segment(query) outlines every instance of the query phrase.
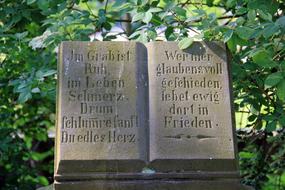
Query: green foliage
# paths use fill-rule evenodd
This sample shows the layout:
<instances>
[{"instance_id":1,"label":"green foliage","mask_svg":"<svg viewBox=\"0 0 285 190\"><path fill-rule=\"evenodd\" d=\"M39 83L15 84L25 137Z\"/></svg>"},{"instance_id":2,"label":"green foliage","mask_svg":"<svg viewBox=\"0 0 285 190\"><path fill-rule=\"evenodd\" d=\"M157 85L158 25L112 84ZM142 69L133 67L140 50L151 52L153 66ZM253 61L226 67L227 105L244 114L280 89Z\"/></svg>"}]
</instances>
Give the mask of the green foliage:
<instances>
[{"instance_id":1,"label":"green foliage","mask_svg":"<svg viewBox=\"0 0 285 190\"><path fill-rule=\"evenodd\" d=\"M278 131L275 136L268 136L265 131L261 132L257 131L253 131L249 132L243 130L238 132L239 141L239 145L243 150L239 153L241 168L247 168L240 171L243 177L243 181L248 184L253 186L257 189L268 190L283 190L285 186L285 173L284 169L285 165L284 157L285 149L284 142L285 138L284 131Z\"/></svg>"},{"instance_id":2,"label":"green foliage","mask_svg":"<svg viewBox=\"0 0 285 190\"><path fill-rule=\"evenodd\" d=\"M179 41L178 45L180 49L186 49L191 46L192 42L193 44L193 39L188 37L183 38L181 41Z\"/></svg>"},{"instance_id":3,"label":"green foliage","mask_svg":"<svg viewBox=\"0 0 285 190\"><path fill-rule=\"evenodd\" d=\"M225 42L232 55L231 62L234 88L235 106L236 112L247 112L248 118L247 133L241 132L240 153L241 167L245 183L253 185L257 189L284 189L284 161L285 149L284 144L285 112L284 108L285 100L285 18L284 14L285 6L284 0L194 0L190 1L150 0L119 0L113 1L67 0L1 0L0 5L0 136L0 182L2 189L33 189L38 185L46 185L52 182L52 154L51 141L48 137L48 131L54 129L56 72L56 54L58 45L61 41L72 40L103 40L126 39L144 42L159 40L177 41L181 49L187 49L194 40L216 40Z\"/></svg>"},{"instance_id":4,"label":"green foliage","mask_svg":"<svg viewBox=\"0 0 285 190\"><path fill-rule=\"evenodd\" d=\"M27 1L27 4L16 1L1 1L0 4L0 57L2 57L0 64L0 150L0 189L34 189L36 185L47 185L52 181L52 177L46 178L53 173L53 166L50 161L53 157L52 143L48 136L47 131L54 126L55 83L56 85L55 76L56 60L54 51L49 50L33 51L29 46L29 42L35 37L41 34L45 29L41 25L44 18L39 8L29 6L34 1Z\"/></svg>"}]
</instances>

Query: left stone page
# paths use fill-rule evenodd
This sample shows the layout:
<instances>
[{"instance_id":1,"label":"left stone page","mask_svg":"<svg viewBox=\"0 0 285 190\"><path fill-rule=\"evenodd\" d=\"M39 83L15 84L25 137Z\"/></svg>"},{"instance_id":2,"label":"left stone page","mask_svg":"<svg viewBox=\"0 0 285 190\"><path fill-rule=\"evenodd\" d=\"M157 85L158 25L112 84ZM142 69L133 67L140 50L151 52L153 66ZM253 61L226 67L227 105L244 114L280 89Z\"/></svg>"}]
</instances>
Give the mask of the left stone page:
<instances>
[{"instance_id":1,"label":"left stone page","mask_svg":"<svg viewBox=\"0 0 285 190\"><path fill-rule=\"evenodd\" d=\"M55 179L59 176L63 176L67 174L74 177L79 176L83 173L97 172L137 172L141 170L147 158L147 128L148 123L147 112L147 83L147 53L145 48L142 44L134 42L63 42L59 50L58 79L57 104L57 125L55 169Z\"/></svg>"}]
</instances>

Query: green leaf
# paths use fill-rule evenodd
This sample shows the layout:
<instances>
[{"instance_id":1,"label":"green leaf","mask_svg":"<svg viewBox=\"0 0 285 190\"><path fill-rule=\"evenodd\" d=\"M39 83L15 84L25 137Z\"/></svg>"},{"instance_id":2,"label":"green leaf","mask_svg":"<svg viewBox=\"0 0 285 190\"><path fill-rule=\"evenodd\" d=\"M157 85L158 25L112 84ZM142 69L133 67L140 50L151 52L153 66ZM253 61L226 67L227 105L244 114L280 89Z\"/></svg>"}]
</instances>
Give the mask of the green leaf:
<instances>
[{"instance_id":1,"label":"green leaf","mask_svg":"<svg viewBox=\"0 0 285 190\"><path fill-rule=\"evenodd\" d=\"M248 117L248 121L250 122L254 122L252 121L256 120L257 116L256 115L252 115Z\"/></svg>"},{"instance_id":2,"label":"green leaf","mask_svg":"<svg viewBox=\"0 0 285 190\"><path fill-rule=\"evenodd\" d=\"M268 38L275 34L277 34L277 33L279 30L279 26L274 23L270 24L266 27L264 28L263 32L263 36L266 38Z\"/></svg>"},{"instance_id":3,"label":"green leaf","mask_svg":"<svg viewBox=\"0 0 285 190\"><path fill-rule=\"evenodd\" d=\"M99 25L100 25L106 22L107 20L106 16L105 11L104 9L99 9L98 14L99 19L98 20Z\"/></svg>"},{"instance_id":4,"label":"green leaf","mask_svg":"<svg viewBox=\"0 0 285 190\"><path fill-rule=\"evenodd\" d=\"M231 8L235 6L237 2L236 0L227 0L226 5L227 8Z\"/></svg>"},{"instance_id":5,"label":"green leaf","mask_svg":"<svg viewBox=\"0 0 285 190\"><path fill-rule=\"evenodd\" d=\"M34 3L35 2L37 1L35 0L27 0L27 4L29 5Z\"/></svg>"},{"instance_id":6,"label":"green leaf","mask_svg":"<svg viewBox=\"0 0 285 190\"><path fill-rule=\"evenodd\" d=\"M240 6L238 6L236 7L237 11L236 9L236 15L243 15L247 13L248 11L248 9L244 7Z\"/></svg>"},{"instance_id":7,"label":"green leaf","mask_svg":"<svg viewBox=\"0 0 285 190\"><path fill-rule=\"evenodd\" d=\"M193 39L189 37L186 37L182 39L178 44L179 48L181 49L185 49L189 48L192 44L193 43Z\"/></svg>"},{"instance_id":8,"label":"green leaf","mask_svg":"<svg viewBox=\"0 0 285 190\"><path fill-rule=\"evenodd\" d=\"M280 65L282 70L285 71L285 60L283 61L281 61Z\"/></svg>"},{"instance_id":9,"label":"green leaf","mask_svg":"<svg viewBox=\"0 0 285 190\"><path fill-rule=\"evenodd\" d=\"M265 50L262 50L258 51L254 54L252 58L253 58L254 63L255 63L260 66L267 68L275 67L278 66L276 62L272 60L272 58L270 54Z\"/></svg>"},{"instance_id":10,"label":"green leaf","mask_svg":"<svg viewBox=\"0 0 285 190\"><path fill-rule=\"evenodd\" d=\"M225 43L229 41L231 38L233 34L233 30L228 30L224 33L223 40Z\"/></svg>"},{"instance_id":11,"label":"green leaf","mask_svg":"<svg viewBox=\"0 0 285 190\"><path fill-rule=\"evenodd\" d=\"M283 79L277 86L277 95L279 98L281 100L285 102L285 79Z\"/></svg>"},{"instance_id":12,"label":"green leaf","mask_svg":"<svg viewBox=\"0 0 285 190\"><path fill-rule=\"evenodd\" d=\"M284 33L285 29L285 16L284 16L280 17L280 18L276 20L276 24L278 24L280 28L281 28Z\"/></svg>"},{"instance_id":13,"label":"green leaf","mask_svg":"<svg viewBox=\"0 0 285 190\"><path fill-rule=\"evenodd\" d=\"M283 77L282 73L278 72L271 74L265 79L265 89L270 88L278 84L283 78Z\"/></svg>"},{"instance_id":14,"label":"green leaf","mask_svg":"<svg viewBox=\"0 0 285 190\"><path fill-rule=\"evenodd\" d=\"M256 14L255 10L250 10L247 14L247 16L249 20L250 22L251 20L251 22L255 20L256 16Z\"/></svg>"},{"instance_id":15,"label":"green leaf","mask_svg":"<svg viewBox=\"0 0 285 190\"><path fill-rule=\"evenodd\" d=\"M157 36L157 34L155 30L148 30L147 33L147 35L150 39L155 40Z\"/></svg>"},{"instance_id":16,"label":"green leaf","mask_svg":"<svg viewBox=\"0 0 285 190\"><path fill-rule=\"evenodd\" d=\"M212 0L206 0L206 4L209 6L213 6L214 1Z\"/></svg>"},{"instance_id":17,"label":"green leaf","mask_svg":"<svg viewBox=\"0 0 285 190\"><path fill-rule=\"evenodd\" d=\"M255 32L255 30L251 28L244 26L240 26L242 27L238 27L236 30L237 34L241 39L248 40L252 37Z\"/></svg>"},{"instance_id":18,"label":"green leaf","mask_svg":"<svg viewBox=\"0 0 285 190\"><path fill-rule=\"evenodd\" d=\"M272 1L270 0L247 0L248 4L249 5L247 5L249 9L253 9L256 10L258 9L264 11L262 12L267 12L271 14L272 14L276 13L278 9L278 5L277 1L273 0Z\"/></svg>"},{"instance_id":19,"label":"green leaf","mask_svg":"<svg viewBox=\"0 0 285 190\"><path fill-rule=\"evenodd\" d=\"M49 182L46 177L42 176L38 176L37 179L39 183L40 184L44 186L46 186L50 183Z\"/></svg>"},{"instance_id":20,"label":"green leaf","mask_svg":"<svg viewBox=\"0 0 285 190\"><path fill-rule=\"evenodd\" d=\"M186 10L180 7L176 7L175 6L174 11L177 15L182 17L186 17Z\"/></svg>"},{"instance_id":21,"label":"green leaf","mask_svg":"<svg viewBox=\"0 0 285 190\"><path fill-rule=\"evenodd\" d=\"M41 36L38 36L34 38L29 42L29 46L33 47L32 48L32 49L36 50L34 49L46 47L45 40L47 40L49 36L51 36L53 34L50 30L46 30Z\"/></svg>"},{"instance_id":22,"label":"green leaf","mask_svg":"<svg viewBox=\"0 0 285 190\"><path fill-rule=\"evenodd\" d=\"M187 22L194 22L199 21L204 17L200 15L196 16L193 16L189 17L184 21Z\"/></svg>"},{"instance_id":23,"label":"green leaf","mask_svg":"<svg viewBox=\"0 0 285 190\"><path fill-rule=\"evenodd\" d=\"M167 40L171 37L169 36L172 35L174 31L174 28L170 26L166 28L168 29L165 30L165 36Z\"/></svg>"},{"instance_id":24,"label":"green leaf","mask_svg":"<svg viewBox=\"0 0 285 190\"><path fill-rule=\"evenodd\" d=\"M268 132L272 132L272 131L276 130L277 125L277 121L271 121L273 122L269 122L266 127L266 131Z\"/></svg>"},{"instance_id":25,"label":"green leaf","mask_svg":"<svg viewBox=\"0 0 285 190\"><path fill-rule=\"evenodd\" d=\"M53 69L49 70L43 73L42 77L45 77L55 74L57 71Z\"/></svg>"},{"instance_id":26,"label":"green leaf","mask_svg":"<svg viewBox=\"0 0 285 190\"><path fill-rule=\"evenodd\" d=\"M156 31L154 30L148 30L147 33L148 38L154 40L156 39L157 35Z\"/></svg>"},{"instance_id":27,"label":"green leaf","mask_svg":"<svg viewBox=\"0 0 285 190\"><path fill-rule=\"evenodd\" d=\"M18 33L15 34L15 37L19 40L23 40L21 39L25 38L28 34L27 30L26 32Z\"/></svg>"},{"instance_id":28,"label":"green leaf","mask_svg":"<svg viewBox=\"0 0 285 190\"><path fill-rule=\"evenodd\" d=\"M138 36L141 34L141 31L136 31L129 36L130 39Z\"/></svg>"},{"instance_id":29,"label":"green leaf","mask_svg":"<svg viewBox=\"0 0 285 190\"><path fill-rule=\"evenodd\" d=\"M253 103L250 108L250 111L252 114L259 115L260 111L260 107L258 103L254 102Z\"/></svg>"},{"instance_id":30,"label":"green leaf","mask_svg":"<svg viewBox=\"0 0 285 190\"><path fill-rule=\"evenodd\" d=\"M111 31L112 27L111 23L107 22L106 21L103 25L103 28L109 31L110 29Z\"/></svg>"},{"instance_id":31,"label":"green leaf","mask_svg":"<svg viewBox=\"0 0 285 190\"><path fill-rule=\"evenodd\" d=\"M160 8L151 8L148 10L152 13L155 12L153 13L157 12L161 12L163 10Z\"/></svg>"},{"instance_id":32,"label":"green leaf","mask_svg":"<svg viewBox=\"0 0 285 190\"><path fill-rule=\"evenodd\" d=\"M39 153L41 152L36 152L32 151L31 153L30 151L31 158L36 161L40 161L43 160L49 156L50 156L51 153L49 152L45 152Z\"/></svg>"},{"instance_id":33,"label":"green leaf","mask_svg":"<svg viewBox=\"0 0 285 190\"><path fill-rule=\"evenodd\" d=\"M20 94L18 98L18 102L20 103L24 103L28 100L32 98L32 94L27 90L21 93Z\"/></svg>"},{"instance_id":34,"label":"green leaf","mask_svg":"<svg viewBox=\"0 0 285 190\"><path fill-rule=\"evenodd\" d=\"M40 93L40 89L37 87L35 88L34 88L30 91L33 93Z\"/></svg>"},{"instance_id":35,"label":"green leaf","mask_svg":"<svg viewBox=\"0 0 285 190\"><path fill-rule=\"evenodd\" d=\"M273 115L266 115L263 119L266 121L272 121L276 119L277 118Z\"/></svg>"},{"instance_id":36,"label":"green leaf","mask_svg":"<svg viewBox=\"0 0 285 190\"><path fill-rule=\"evenodd\" d=\"M279 120L279 124L283 126L284 128L285 126L285 117L280 117L278 118Z\"/></svg>"},{"instance_id":37,"label":"green leaf","mask_svg":"<svg viewBox=\"0 0 285 190\"><path fill-rule=\"evenodd\" d=\"M236 21L236 22L239 26L243 24L244 24L245 20L243 17L239 17Z\"/></svg>"},{"instance_id":38,"label":"green leaf","mask_svg":"<svg viewBox=\"0 0 285 190\"><path fill-rule=\"evenodd\" d=\"M145 13L141 12L139 12L135 14L132 19L132 22L136 22L143 19L145 17Z\"/></svg>"},{"instance_id":39,"label":"green leaf","mask_svg":"<svg viewBox=\"0 0 285 190\"><path fill-rule=\"evenodd\" d=\"M201 17L208 15L207 14L205 10L201 9L196 9L192 11L196 13Z\"/></svg>"},{"instance_id":40,"label":"green leaf","mask_svg":"<svg viewBox=\"0 0 285 190\"><path fill-rule=\"evenodd\" d=\"M148 2L148 0L140 0L141 4L139 4L143 6L146 5Z\"/></svg>"},{"instance_id":41,"label":"green leaf","mask_svg":"<svg viewBox=\"0 0 285 190\"><path fill-rule=\"evenodd\" d=\"M147 33L143 31L141 31L140 34L136 40L142 43L147 43L148 42Z\"/></svg>"},{"instance_id":42,"label":"green leaf","mask_svg":"<svg viewBox=\"0 0 285 190\"><path fill-rule=\"evenodd\" d=\"M42 80L42 78L55 74L57 71L52 69L50 70L46 70L48 71L42 70L38 70L36 73L36 77L38 80Z\"/></svg>"},{"instance_id":43,"label":"green leaf","mask_svg":"<svg viewBox=\"0 0 285 190\"><path fill-rule=\"evenodd\" d=\"M22 92L19 90L23 89L28 88L26 87L30 84L28 82L24 81L22 81L19 85L18 87L17 85L16 91L18 92Z\"/></svg>"},{"instance_id":44,"label":"green leaf","mask_svg":"<svg viewBox=\"0 0 285 190\"><path fill-rule=\"evenodd\" d=\"M152 17L152 13L149 11L148 10L145 14L145 15L142 21L147 24L151 21Z\"/></svg>"},{"instance_id":45,"label":"green leaf","mask_svg":"<svg viewBox=\"0 0 285 190\"><path fill-rule=\"evenodd\" d=\"M38 133L37 133L34 135L35 139L39 140L40 141L46 141L48 139L48 135L45 133L40 132Z\"/></svg>"},{"instance_id":46,"label":"green leaf","mask_svg":"<svg viewBox=\"0 0 285 190\"><path fill-rule=\"evenodd\" d=\"M270 13L266 13L263 11L259 9L258 8L257 12L259 15L263 20L272 21L272 17Z\"/></svg>"},{"instance_id":47,"label":"green leaf","mask_svg":"<svg viewBox=\"0 0 285 190\"><path fill-rule=\"evenodd\" d=\"M163 24L163 23L160 17L155 14L154 13L151 20L153 25L154 24L155 26L159 26Z\"/></svg>"},{"instance_id":48,"label":"green leaf","mask_svg":"<svg viewBox=\"0 0 285 190\"><path fill-rule=\"evenodd\" d=\"M45 11L49 8L49 1L45 0L37 0L38 7L42 10Z\"/></svg>"},{"instance_id":49,"label":"green leaf","mask_svg":"<svg viewBox=\"0 0 285 190\"><path fill-rule=\"evenodd\" d=\"M256 155L254 153L248 152L242 151L244 152L240 152L239 155L240 158L249 159L254 157Z\"/></svg>"}]
</instances>

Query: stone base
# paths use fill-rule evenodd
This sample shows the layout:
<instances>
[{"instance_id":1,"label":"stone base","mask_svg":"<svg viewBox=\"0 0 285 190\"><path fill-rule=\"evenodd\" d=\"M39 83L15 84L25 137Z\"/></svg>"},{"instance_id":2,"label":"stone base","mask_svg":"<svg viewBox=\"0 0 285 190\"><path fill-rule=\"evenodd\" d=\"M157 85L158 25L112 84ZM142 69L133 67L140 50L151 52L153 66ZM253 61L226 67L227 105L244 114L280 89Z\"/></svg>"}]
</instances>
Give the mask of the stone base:
<instances>
[{"instance_id":1,"label":"stone base","mask_svg":"<svg viewBox=\"0 0 285 190\"><path fill-rule=\"evenodd\" d=\"M254 190L251 188L240 184L239 180L228 179L218 180L179 180L175 179L175 180L166 179L164 180L103 180L81 181L75 181L57 182L53 185L55 190Z\"/></svg>"}]
</instances>

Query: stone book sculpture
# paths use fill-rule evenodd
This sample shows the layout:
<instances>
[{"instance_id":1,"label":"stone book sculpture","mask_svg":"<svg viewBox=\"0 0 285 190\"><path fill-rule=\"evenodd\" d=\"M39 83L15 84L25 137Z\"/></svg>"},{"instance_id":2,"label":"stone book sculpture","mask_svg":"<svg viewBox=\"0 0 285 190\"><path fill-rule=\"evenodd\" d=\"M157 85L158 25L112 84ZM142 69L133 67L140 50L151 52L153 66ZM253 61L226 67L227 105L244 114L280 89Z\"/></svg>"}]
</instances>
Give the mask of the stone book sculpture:
<instances>
[{"instance_id":1,"label":"stone book sculpture","mask_svg":"<svg viewBox=\"0 0 285 190\"><path fill-rule=\"evenodd\" d=\"M229 70L225 45L217 42L196 42L186 50L180 50L175 42L153 42L145 45L137 42L63 42L59 49L57 111L56 145L55 168L55 189L109 190L126 189L177 189L202 190L245 189L239 182L239 176L234 134L234 127Z\"/></svg>"}]
</instances>

